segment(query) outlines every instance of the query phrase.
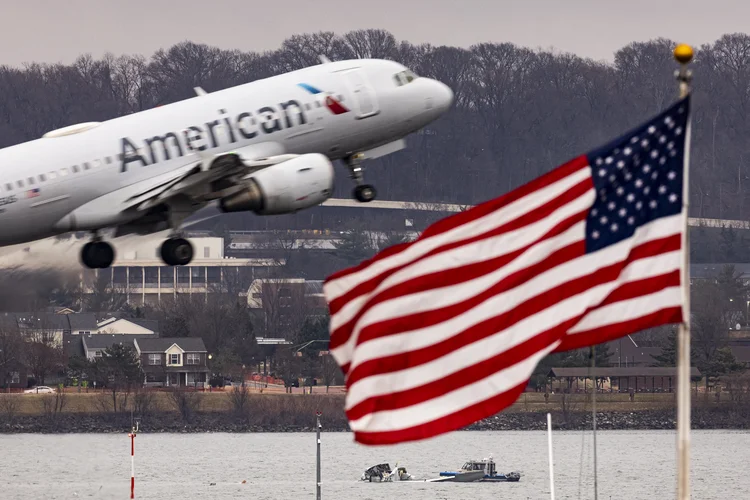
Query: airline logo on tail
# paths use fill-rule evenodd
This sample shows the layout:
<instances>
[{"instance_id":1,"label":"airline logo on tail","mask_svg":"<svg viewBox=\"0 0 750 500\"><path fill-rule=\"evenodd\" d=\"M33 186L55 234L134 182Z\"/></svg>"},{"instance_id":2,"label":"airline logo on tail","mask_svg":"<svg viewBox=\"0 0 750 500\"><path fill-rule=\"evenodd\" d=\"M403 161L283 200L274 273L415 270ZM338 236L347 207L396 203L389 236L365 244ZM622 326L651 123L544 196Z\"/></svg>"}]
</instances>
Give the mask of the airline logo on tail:
<instances>
[{"instance_id":1,"label":"airline logo on tail","mask_svg":"<svg viewBox=\"0 0 750 500\"><path fill-rule=\"evenodd\" d=\"M333 114L337 115L349 112L349 109L342 105L340 102L330 95L327 95L325 99L325 105ZM315 95L323 93L322 91L308 84L304 83L297 84L302 88Z\"/></svg>"}]
</instances>

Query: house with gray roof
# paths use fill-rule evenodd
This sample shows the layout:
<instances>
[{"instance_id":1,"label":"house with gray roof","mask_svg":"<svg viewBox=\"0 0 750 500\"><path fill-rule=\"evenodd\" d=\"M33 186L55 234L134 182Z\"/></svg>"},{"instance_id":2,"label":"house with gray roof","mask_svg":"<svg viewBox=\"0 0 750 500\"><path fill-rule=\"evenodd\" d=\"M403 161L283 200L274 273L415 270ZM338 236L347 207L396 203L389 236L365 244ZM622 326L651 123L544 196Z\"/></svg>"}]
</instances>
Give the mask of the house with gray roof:
<instances>
[{"instance_id":1,"label":"house with gray roof","mask_svg":"<svg viewBox=\"0 0 750 500\"><path fill-rule=\"evenodd\" d=\"M71 335L84 335L94 333L98 330L97 320L95 314L91 313L78 313L74 314L67 314L66 316L69 322Z\"/></svg>"},{"instance_id":2,"label":"house with gray roof","mask_svg":"<svg viewBox=\"0 0 750 500\"><path fill-rule=\"evenodd\" d=\"M145 383L149 386L178 386L204 387L208 384L209 370L207 366L208 353L202 339L197 337L165 338L134 338L134 344L139 356L142 367L146 375Z\"/></svg>"}]
</instances>

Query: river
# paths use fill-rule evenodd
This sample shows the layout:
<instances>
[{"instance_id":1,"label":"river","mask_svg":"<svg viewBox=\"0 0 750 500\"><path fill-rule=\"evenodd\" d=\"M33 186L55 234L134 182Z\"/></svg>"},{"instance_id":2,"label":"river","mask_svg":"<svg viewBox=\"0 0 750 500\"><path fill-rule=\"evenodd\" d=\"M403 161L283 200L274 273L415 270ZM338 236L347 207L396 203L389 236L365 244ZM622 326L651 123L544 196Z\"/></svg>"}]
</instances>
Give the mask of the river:
<instances>
[{"instance_id":1,"label":"river","mask_svg":"<svg viewBox=\"0 0 750 500\"><path fill-rule=\"evenodd\" d=\"M341 500L389 500L400 497L412 500L456 499L465 500L549 499L546 432L526 431L522 432L456 432L430 440L390 447L366 447L355 444L348 433L322 433L322 498ZM135 438L135 498L167 500L208 499L298 500L315 498L315 433L195 434L141 434ZM43 435L0 435L0 496L3 500L96 499L129 499L130 467L130 441L127 435L91 434ZM675 433L664 431L600 431L597 435L597 449L599 500L669 499L675 497ZM710 500L750 498L750 475L742 472L750 461L750 433L727 431L693 431L692 464L693 499ZM556 499L593 499L592 444L591 432L561 431L553 433ZM501 472L521 471L520 483L364 483L357 481L365 468L383 462L403 465L418 479L437 477L439 471L459 468L466 459L481 459L492 453Z\"/></svg>"}]
</instances>

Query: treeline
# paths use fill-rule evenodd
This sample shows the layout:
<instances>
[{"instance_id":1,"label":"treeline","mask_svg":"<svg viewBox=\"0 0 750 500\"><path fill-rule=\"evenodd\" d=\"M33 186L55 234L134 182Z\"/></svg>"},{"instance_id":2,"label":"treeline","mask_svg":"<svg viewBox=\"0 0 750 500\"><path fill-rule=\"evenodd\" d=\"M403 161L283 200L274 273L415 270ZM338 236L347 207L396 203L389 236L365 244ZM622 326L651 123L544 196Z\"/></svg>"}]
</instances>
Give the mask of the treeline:
<instances>
[{"instance_id":1,"label":"treeline","mask_svg":"<svg viewBox=\"0 0 750 500\"><path fill-rule=\"evenodd\" d=\"M534 50L507 43L482 43L467 49L400 41L384 30L357 30L338 36L330 32L297 35L285 40L279 49L261 53L224 50L186 41L150 56L110 55L98 60L84 55L71 65L30 65L22 69L0 67L0 147L36 138L51 129L83 121L104 120L194 96L193 88L199 85L209 92L319 63L319 53L332 59L357 58L386 58L401 62L421 75L437 78L450 86L456 94L455 108L426 132L412 136L407 150L374 162L366 174L379 188L382 198L467 203L473 203L499 195L620 133L668 105L676 96L671 40L661 39L631 44L617 51L612 65L575 56ZM750 36L737 32L700 47L693 63L695 96L691 180L691 216L741 219L746 217L749 189L747 166L750 100ZM345 175L339 175L339 195L348 195L351 185Z\"/></svg>"}]
</instances>

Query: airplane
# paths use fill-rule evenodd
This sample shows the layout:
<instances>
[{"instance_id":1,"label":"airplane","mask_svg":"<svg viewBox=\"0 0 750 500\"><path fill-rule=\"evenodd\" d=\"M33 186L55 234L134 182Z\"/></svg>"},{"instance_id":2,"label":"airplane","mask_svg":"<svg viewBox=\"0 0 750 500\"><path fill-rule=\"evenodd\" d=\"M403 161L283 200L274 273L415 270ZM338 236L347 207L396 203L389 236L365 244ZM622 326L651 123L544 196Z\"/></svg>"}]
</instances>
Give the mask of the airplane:
<instances>
[{"instance_id":1,"label":"airplane","mask_svg":"<svg viewBox=\"0 0 750 500\"><path fill-rule=\"evenodd\" d=\"M319 205L332 196L335 160L343 160L355 184L354 199L367 203L376 197L375 187L364 183L363 162L404 149L405 137L439 118L453 103L453 90L437 80L421 77L397 62L378 59L331 61L321 55L321 64L210 93L196 86L193 98L108 120L71 125L45 133L42 138L0 149L0 246L13 245L70 232L91 232L92 238L80 251L81 264L94 270L111 267L116 251L101 235L101 230L113 229L114 237L170 230L159 251L166 265L187 265L193 258L193 248L180 229L185 219L213 202L224 212L250 211L260 215L286 214Z\"/></svg>"}]
</instances>

